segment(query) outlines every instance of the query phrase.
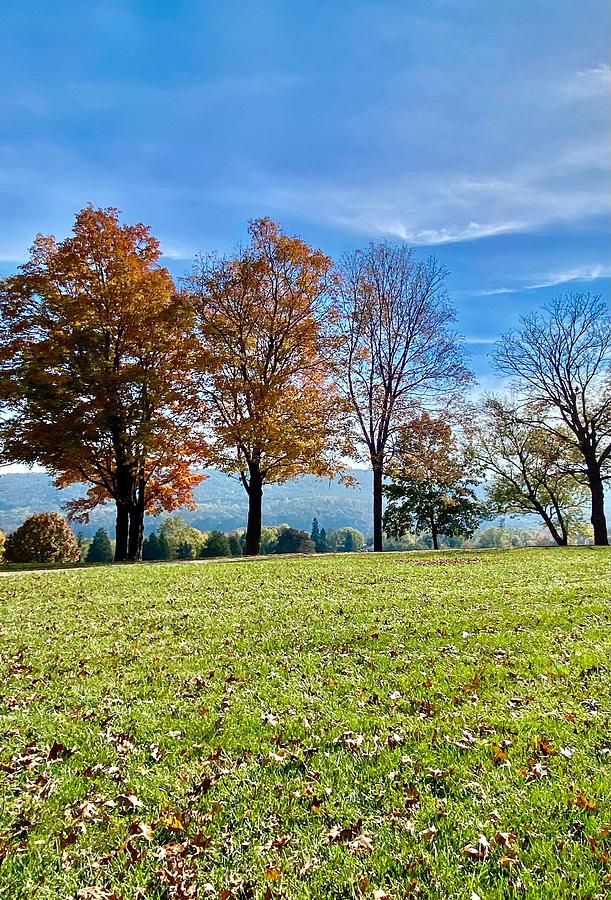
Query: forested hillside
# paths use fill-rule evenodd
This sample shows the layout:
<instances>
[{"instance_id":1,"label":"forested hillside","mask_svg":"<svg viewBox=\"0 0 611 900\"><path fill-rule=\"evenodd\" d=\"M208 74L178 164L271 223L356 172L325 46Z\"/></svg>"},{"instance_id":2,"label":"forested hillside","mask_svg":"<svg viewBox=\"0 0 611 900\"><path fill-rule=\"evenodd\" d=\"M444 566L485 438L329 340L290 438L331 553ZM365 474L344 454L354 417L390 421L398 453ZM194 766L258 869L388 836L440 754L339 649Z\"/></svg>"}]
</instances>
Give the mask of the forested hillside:
<instances>
[{"instance_id":1,"label":"forested hillside","mask_svg":"<svg viewBox=\"0 0 611 900\"><path fill-rule=\"evenodd\" d=\"M364 470L355 470L353 474L359 481L358 487L350 488L338 483L307 476L283 485L271 485L265 489L265 524L273 525L286 523L309 531L314 515L327 528L336 529L350 525L368 534L371 529L371 473ZM0 477L0 529L9 532L18 526L32 513L43 511L59 511L67 501L80 495L79 488L58 490L46 473L7 473ZM247 511L246 492L236 480L215 471L208 471L208 477L194 490L197 510L180 509L180 514L189 522L204 531L215 529L228 531L245 525ZM89 523L82 525L75 524L75 529L91 537L99 527L105 527L112 535L114 531L114 510L110 504L95 510L91 515ZM145 527L148 534L157 527L157 519L148 516Z\"/></svg>"}]
</instances>

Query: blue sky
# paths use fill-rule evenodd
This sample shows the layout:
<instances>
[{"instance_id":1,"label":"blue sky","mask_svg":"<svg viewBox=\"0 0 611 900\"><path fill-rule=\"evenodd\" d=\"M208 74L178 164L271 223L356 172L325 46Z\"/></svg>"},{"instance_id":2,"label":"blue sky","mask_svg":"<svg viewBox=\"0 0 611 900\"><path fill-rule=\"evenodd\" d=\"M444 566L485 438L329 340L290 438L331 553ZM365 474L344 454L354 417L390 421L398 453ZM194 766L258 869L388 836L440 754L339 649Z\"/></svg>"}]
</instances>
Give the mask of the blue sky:
<instances>
[{"instance_id":1,"label":"blue sky","mask_svg":"<svg viewBox=\"0 0 611 900\"><path fill-rule=\"evenodd\" d=\"M607 0L404 0L400 2L344 0L274 0L73 2L24 0L4 5L0 35L0 273L9 274L24 257L36 231L65 236L78 209L88 203L121 207L127 220L148 222L162 242L171 271L182 274L196 250L227 250L242 237L247 219L267 214L333 255L380 237L411 241L423 255L435 252L450 270L449 286L482 388L494 385L487 356L492 341L527 311L562 289L591 290L609 296L611 265L609 249L609 8Z\"/></svg>"}]
</instances>

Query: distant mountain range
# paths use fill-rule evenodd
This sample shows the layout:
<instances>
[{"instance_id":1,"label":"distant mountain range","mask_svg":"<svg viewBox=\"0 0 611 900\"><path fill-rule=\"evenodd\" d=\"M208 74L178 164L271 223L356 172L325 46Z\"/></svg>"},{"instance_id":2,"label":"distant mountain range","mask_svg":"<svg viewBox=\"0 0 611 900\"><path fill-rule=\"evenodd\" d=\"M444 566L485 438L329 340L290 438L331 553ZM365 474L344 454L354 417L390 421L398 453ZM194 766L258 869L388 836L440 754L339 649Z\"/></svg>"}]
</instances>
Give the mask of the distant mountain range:
<instances>
[{"instance_id":1,"label":"distant mountain range","mask_svg":"<svg viewBox=\"0 0 611 900\"><path fill-rule=\"evenodd\" d=\"M317 517L321 527L335 529L345 526L355 527L367 535L371 530L371 473L366 470L354 470L353 474L360 484L355 488L307 476L283 485L274 485L264 488L263 509L263 522L269 525L288 524L301 529L310 530L313 517ZM10 532L20 525L30 514L43 511L62 511L63 505L69 500L82 495L78 487L57 490L48 474L39 472L0 474L0 530ZM247 513L247 497L241 483L215 470L207 470L207 477L195 490L196 510L181 509L177 512L187 521L203 531L215 529L226 531L245 526ZM99 527L104 527L114 536L114 507L108 504L93 511L87 524L75 524L73 529L90 538ZM149 533L157 528L159 519L147 516L145 531Z\"/></svg>"},{"instance_id":2,"label":"distant mountain range","mask_svg":"<svg viewBox=\"0 0 611 900\"><path fill-rule=\"evenodd\" d=\"M266 525L286 524L309 531L314 517L318 519L320 526L334 530L346 526L356 527L368 537L371 533L371 474L370 470L354 469L351 473L358 482L357 487L348 487L335 481L329 481L306 476L284 484L264 487L263 520ZM33 513L44 511L61 511L66 502L83 494L78 487L57 490L48 474L40 472L0 474L0 531L11 532ZM235 479L214 470L206 470L207 478L194 490L196 510L180 509L176 513L204 532L214 529L227 531L246 526L247 498L242 485ZM92 512L88 524L74 523L74 530L90 537L102 526L114 537L114 505L106 504ZM506 519L506 525L516 527L542 527L539 517L526 515ZM156 530L160 519L148 516L145 523L146 534ZM611 505L607 499L607 513L611 519ZM499 518L486 524L501 524Z\"/></svg>"}]
</instances>

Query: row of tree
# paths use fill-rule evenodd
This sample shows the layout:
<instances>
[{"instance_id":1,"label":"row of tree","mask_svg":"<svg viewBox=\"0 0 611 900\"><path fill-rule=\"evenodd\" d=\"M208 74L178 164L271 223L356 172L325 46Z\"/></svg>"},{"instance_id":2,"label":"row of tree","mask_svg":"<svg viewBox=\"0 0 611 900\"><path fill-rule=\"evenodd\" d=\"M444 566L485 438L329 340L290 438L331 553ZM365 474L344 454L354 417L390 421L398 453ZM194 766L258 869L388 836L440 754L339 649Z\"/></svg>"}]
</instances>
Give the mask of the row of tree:
<instances>
[{"instance_id":1,"label":"row of tree","mask_svg":"<svg viewBox=\"0 0 611 900\"><path fill-rule=\"evenodd\" d=\"M39 513L28 517L26 521L7 537L0 530L0 559L10 563L58 563L67 562L108 563L114 560L114 546L105 528L99 528L91 540L86 540L82 534L75 535L67 521L56 513ZM245 532L241 530L227 534L217 530L205 533L187 523L179 515L164 519L157 530L148 535L143 541L143 560L191 560L195 559L243 556L245 551ZM265 553L272 554L350 552L362 549L365 545L365 536L359 531L349 526L335 531L319 529L317 519L314 519L311 534L287 525L265 526L262 530L262 548Z\"/></svg>"},{"instance_id":2,"label":"row of tree","mask_svg":"<svg viewBox=\"0 0 611 900\"><path fill-rule=\"evenodd\" d=\"M190 276L177 285L159 263L160 248L147 227L122 225L117 211L88 208L77 214L73 235L62 242L39 235L20 273L0 281L0 399L3 411L2 454L5 461L41 464L55 475L58 485L88 484L86 496L70 504L69 513L77 521L108 499L116 504L115 560L138 559L143 553L144 515L193 505L192 488L204 478L202 466L213 465L239 479L248 495L245 553L261 552L263 487L305 474L343 478L346 458L364 457L373 469L373 548L383 549L383 484L390 464L394 487L401 482L400 461L411 454L409 431L433 429L427 441L445 440L434 423L457 426L443 415L465 407L462 396L471 381L445 288L446 271L433 256L420 262L408 246L375 243L346 255L338 264L265 218L249 224L250 242L228 257L200 256ZM518 506L519 491L563 533L551 470L576 492L587 489L596 543L608 543L602 492L611 453L610 329L607 311L599 298L569 294L522 321L522 327L499 340L496 357L499 370L515 377L516 400L491 399L482 412L478 455ZM534 447L537 464L555 451L553 468L545 467L545 483L519 467ZM391 493L387 525L398 530L397 496ZM456 499L467 500L471 485L458 485ZM463 432L474 413L462 413ZM498 429L487 438L490 422Z\"/></svg>"},{"instance_id":3,"label":"row of tree","mask_svg":"<svg viewBox=\"0 0 611 900\"><path fill-rule=\"evenodd\" d=\"M568 441L562 441L542 425L530 426L522 421L514 403L491 396L484 403L477 418L458 429L452 428L448 416L434 418L424 412L399 430L394 456L388 468L389 483L383 488L388 500L383 520L387 533L401 540L406 534L421 533L430 535L432 547L437 550L440 538L469 538L483 521L507 513L511 515L537 514L543 521L553 542L564 546L571 540L587 540L590 529L584 521L587 504L587 486L575 476L574 455Z\"/></svg>"},{"instance_id":4,"label":"row of tree","mask_svg":"<svg viewBox=\"0 0 611 900\"><path fill-rule=\"evenodd\" d=\"M215 530L206 534L189 525L180 516L165 519L156 531L145 538L143 546L143 560L155 560L190 559L216 557L240 557L246 553L246 533L242 530L228 534ZM347 526L336 531L320 529L315 517L311 533L286 525L262 527L261 540L261 552L266 554L348 552L362 549L365 545L365 537L359 530Z\"/></svg>"},{"instance_id":5,"label":"row of tree","mask_svg":"<svg viewBox=\"0 0 611 900\"><path fill-rule=\"evenodd\" d=\"M84 562L101 564L112 562L114 558L113 542L104 528L98 529L91 541L73 532L68 523L58 513L38 513L31 516L8 537L0 530L0 561L11 564ZM143 560L183 560L243 556L245 532L226 534L220 531L192 534L192 528L178 516L165 522L144 540ZM288 526L264 526L262 530L262 553L305 553L354 552L365 548L365 536L359 531L348 526L336 532L319 528L315 519L311 534ZM493 527L478 530L472 539L449 533L447 528L436 533L435 548L501 548L549 545L551 538L549 531L526 528ZM387 538L384 549L397 551L430 549L434 547L433 537L426 530L419 533L405 533L395 540ZM577 543L586 543L590 540L585 529L577 529L574 534Z\"/></svg>"}]
</instances>

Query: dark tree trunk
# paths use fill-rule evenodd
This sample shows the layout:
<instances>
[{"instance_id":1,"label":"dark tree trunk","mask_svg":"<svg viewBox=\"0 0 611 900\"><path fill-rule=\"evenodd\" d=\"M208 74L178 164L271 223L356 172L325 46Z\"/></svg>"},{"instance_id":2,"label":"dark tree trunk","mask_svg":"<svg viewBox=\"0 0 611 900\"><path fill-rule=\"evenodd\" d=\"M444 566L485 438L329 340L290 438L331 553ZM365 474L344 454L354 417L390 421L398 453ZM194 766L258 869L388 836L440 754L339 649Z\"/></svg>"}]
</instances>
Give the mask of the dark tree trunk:
<instances>
[{"instance_id":1,"label":"dark tree trunk","mask_svg":"<svg viewBox=\"0 0 611 900\"><path fill-rule=\"evenodd\" d=\"M597 460L590 460L586 459L588 480L591 493L591 522L594 532L594 544L605 546L609 544L604 506L604 489L600 471L600 467Z\"/></svg>"},{"instance_id":2,"label":"dark tree trunk","mask_svg":"<svg viewBox=\"0 0 611 900\"><path fill-rule=\"evenodd\" d=\"M378 461L372 461L373 473L373 551L383 551L383 518L382 514L383 498L383 464Z\"/></svg>"},{"instance_id":3,"label":"dark tree trunk","mask_svg":"<svg viewBox=\"0 0 611 900\"><path fill-rule=\"evenodd\" d=\"M142 559L142 548L144 536L145 491L145 485L143 479L139 483L136 498L130 509L129 522L129 530L128 557L130 561L138 561Z\"/></svg>"},{"instance_id":4,"label":"dark tree trunk","mask_svg":"<svg viewBox=\"0 0 611 900\"><path fill-rule=\"evenodd\" d=\"M535 502L535 506L539 514L542 518L556 544L560 546L568 546L568 538L565 527L562 522L560 523L561 531L559 531L546 511L541 505ZM560 512L556 513L560 518Z\"/></svg>"},{"instance_id":5,"label":"dark tree trunk","mask_svg":"<svg viewBox=\"0 0 611 900\"><path fill-rule=\"evenodd\" d=\"M249 498L247 528L246 533L246 555L251 556L259 555L261 546L262 508L263 481L258 467L254 466L249 469L248 485L245 484Z\"/></svg>"},{"instance_id":6,"label":"dark tree trunk","mask_svg":"<svg viewBox=\"0 0 611 900\"><path fill-rule=\"evenodd\" d=\"M431 532L433 548L435 550L439 550L438 535L437 525L433 517L431 520Z\"/></svg>"},{"instance_id":7,"label":"dark tree trunk","mask_svg":"<svg viewBox=\"0 0 611 900\"><path fill-rule=\"evenodd\" d=\"M115 537L116 541L114 558L115 562L127 561L128 555L129 510L127 504L118 502L116 504L116 526Z\"/></svg>"}]
</instances>

